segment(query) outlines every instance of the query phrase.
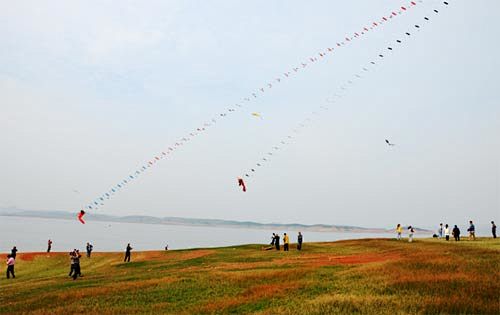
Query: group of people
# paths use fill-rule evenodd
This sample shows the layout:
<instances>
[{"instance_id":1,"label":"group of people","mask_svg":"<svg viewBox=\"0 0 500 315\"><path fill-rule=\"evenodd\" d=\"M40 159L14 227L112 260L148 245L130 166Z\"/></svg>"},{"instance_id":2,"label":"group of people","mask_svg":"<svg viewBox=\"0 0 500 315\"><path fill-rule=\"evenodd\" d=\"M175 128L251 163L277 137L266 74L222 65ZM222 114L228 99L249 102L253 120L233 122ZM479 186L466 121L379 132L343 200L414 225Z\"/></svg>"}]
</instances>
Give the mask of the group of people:
<instances>
[{"instance_id":1,"label":"group of people","mask_svg":"<svg viewBox=\"0 0 500 315\"><path fill-rule=\"evenodd\" d=\"M397 224L396 230L397 234L397 240L401 240L403 231L403 228L401 224ZM413 242L413 237L415 232L415 228L410 225L407 229L408 229L409 236L408 240L409 242Z\"/></svg>"},{"instance_id":2,"label":"group of people","mask_svg":"<svg viewBox=\"0 0 500 315\"><path fill-rule=\"evenodd\" d=\"M449 241L450 237L450 226L447 224L445 224L443 229L443 223L440 223L440 226L438 230L438 233L437 237L439 238L443 238L443 236L445 237L446 241ZM455 241L460 241L460 230L457 225L454 225L453 229L451 229L451 235L454 237ZM471 227L469 227L468 231L472 234L470 234L475 240L475 228L471 221L470 220L472 228L472 232L469 231L471 231Z\"/></svg>"},{"instance_id":3,"label":"group of people","mask_svg":"<svg viewBox=\"0 0 500 315\"><path fill-rule=\"evenodd\" d=\"M438 238L445 238L448 242L451 235L456 241L460 241L460 236L461 232L458 226L456 225L452 228L447 224L440 223L438 230L438 234L434 234L433 237ZM474 224L472 220L469 221L469 226L467 230L469 234L469 240L476 240L476 229ZM397 236L397 240L401 240L402 235L403 231L403 228L401 224L397 224L396 230ZM413 241L413 236L416 230L412 226L408 226L409 233L409 237L408 241L411 242ZM491 230L493 238L497 238L496 232L497 228L494 222L495 221L491 221Z\"/></svg>"},{"instance_id":4,"label":"group of people","mask_svg":"<svg viewBox=\"0 0 500 315\"><path fill-rule=\"evenodd\" d=\"M69 276L75 280L78 276L82 276L81 272L80 261L81 255L78 249L74 249L69 253L70 259L70 271ZM14 246L11 251L11 252L7 257L7 278L10 279L10 277L15 278L15 271L14 267L16 262L16 258L18 250L16 246ZM86 248L87 257L90 258L93 250L93 245L87 241ZM47 243L47 253L51 253L53 241L50 238Z\"/></svg>"},{"instance_id":5,"label":"group of people","mask_svg":"<svg viewBox=\"0 0 500 315\"><path fill-rule=\"evenodd\" d=\"M268 250L275 249L279 251L280 249L280 238L279 234L275 233L273 233L271 239L270 247L267 247L266 250ZM289 242L290 244L289 235L286 234L288 233L284 233L283 236L283 250L285 251L289 251ZM302 232L298 232L297 241L297 250L301 250L302 248L303 237L301 233Z\"/></svg>"},{"instance_id":6,"label":"group of people","mask_svg":"<svg viewBox=\"0 0 500 315\"><path fill-rule=\"evenodd\" d=\"M441 238L445 238L448 242L450 238L450 231L455 241L460 241L460 236L461 232L457 225L454 225L453 229L450 229L450 226L447 224L440 223L438 230L438 234L434 237ZM476 229L474 224L472 220L469 221L469 226L467 230L469 234L469 240L476 240ZM491 220L491 230L493 238L497 238L496 232L497 228L496 224Z\"/></svg>"}]
</instances>

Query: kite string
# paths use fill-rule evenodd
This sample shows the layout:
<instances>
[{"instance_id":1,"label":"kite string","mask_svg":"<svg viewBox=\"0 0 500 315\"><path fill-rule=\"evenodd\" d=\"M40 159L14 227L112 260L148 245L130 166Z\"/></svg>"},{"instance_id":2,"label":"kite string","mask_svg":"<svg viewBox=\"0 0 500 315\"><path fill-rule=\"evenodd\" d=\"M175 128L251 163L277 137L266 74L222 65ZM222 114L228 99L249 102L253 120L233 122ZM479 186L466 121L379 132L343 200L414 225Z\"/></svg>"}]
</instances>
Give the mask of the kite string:
<instances>
[{"instance_id":1,"label":"kite string","mask_svg":"<svg viewBox=\"0 0 500 315\"><path fill-rule=\"evenodd\" d=\"M383 16L380 20L374 21L368 26L363 27L362 29L347 36L332 47L328 47L308 58L307 61L301 62L299 66L292 67L266 84L266 88L262 87L254 92L250 93L247 97L242 98L241 102L235 104L217 115L217 117L207 121L197 128L154 157L137 169L133 171L124 179L100 196L95 199L84 208L89 210L97 210L99 206L103 206L106 199L110 199L119 191L129 184L131 181L136 179L143 173L160 161L166 158L182 146L193 138L205 132L223 118L227 117L227 115L234 112L239 108L243 107L242 103L248 103L257 98L258 95L273 87L273 83L279 83L284 80L303 69L334 52L335 50L348 44L352 41L360 38L369 32L390 21L415 6L416 6L418 1L422 4L423 0L404 2L408 5L402 5L396 10L390 12L387 16Z\"/></svg>"},{"instance_id":2,"label":"kite string","mask_svg":"<svg viewBox=\"0 0 500 315\"><path fill-rule=\"evenodd\" d=\"M279 140L279 144L275 144L272 149L267 152L267 156L259 159L259 162L255 163L253 167L244 172L243 177L250 178L257 172L257 168L263 167L264 163L269 163L272 158L268 157L273 155L272 150L280 150L283 145L291 144L295 138L289 133L299 133L301 129L303 129L314 121L314 117L311 116L305 119L292 128L285 138ZM347 81L340 85L339 89L342 91L346 91L348 89L344 85L351 85L363 78L363 77L356 72L352 77L352 79L348 79ZM310 113L311 115L315 116L319 115L319 112L323 112L330 109L330 105L326 104L327 105L321 105L315 110ZM334 93L333 97L327 97L326 102L332 104L336 103L337 100L343 97L342 92L340 92L341 94ZM364 72L368 72L370 67L377 66L376 62L372 60L368 65L360 68ZM392 53L394 50L394 46L390 45L385 48ZM385 58L383 52L378 54L378 58L382 60ZM396 44L402 44L403 40L399 39L394 40ZM414 27L417 31L421 28L420 24L415 24ZM406 31L404 36L409 37L411 36L410 31ZM424 21L429 22L430 18L426 15L424 17ZM449 1L443 1L443 5L449 6ZM436 14L440 12L436 9L432 10Z\"/></svg>"}]
</instances>

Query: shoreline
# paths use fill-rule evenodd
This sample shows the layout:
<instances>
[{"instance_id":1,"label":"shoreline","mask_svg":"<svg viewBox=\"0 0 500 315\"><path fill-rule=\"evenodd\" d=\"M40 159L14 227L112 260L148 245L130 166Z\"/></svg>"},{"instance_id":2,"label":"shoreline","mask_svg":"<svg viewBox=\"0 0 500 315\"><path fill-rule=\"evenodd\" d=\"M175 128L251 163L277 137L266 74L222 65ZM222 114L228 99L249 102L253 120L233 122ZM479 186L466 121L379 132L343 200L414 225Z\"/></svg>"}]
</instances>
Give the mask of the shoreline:
<instances>
[{"instance_id":1,"label":"shoreline","mask_svg":"<svg viewBox=\"0 0 500 315\"><path fill-rule=\"evenodd\" d=\"M350 226L342 226L315 224L310 225L293 223L288 224L284 223L263 223L228 220L210 219L176 218L177 217L165 218L154 218L158 220L157 222L140 221L134 216L117 217L107 216L105 218L89 219L85 220L89 224L92 222L117 223L142 224L155 225L178 226L217 228L244 229L261 230L282 230L325 233L346 233L389 234L393 232L393 229L381 228L369 228ZM30 213L29 215L4 213L0 213L0 217L32 218L39 219L53 219L71 221L76 220L76 215L71 217L63 216L38 215ZM432 230L417 227L416 230L420 233L433 233ZM199 223L189 221L200 221Z\"/></svg>"}]
</instances>

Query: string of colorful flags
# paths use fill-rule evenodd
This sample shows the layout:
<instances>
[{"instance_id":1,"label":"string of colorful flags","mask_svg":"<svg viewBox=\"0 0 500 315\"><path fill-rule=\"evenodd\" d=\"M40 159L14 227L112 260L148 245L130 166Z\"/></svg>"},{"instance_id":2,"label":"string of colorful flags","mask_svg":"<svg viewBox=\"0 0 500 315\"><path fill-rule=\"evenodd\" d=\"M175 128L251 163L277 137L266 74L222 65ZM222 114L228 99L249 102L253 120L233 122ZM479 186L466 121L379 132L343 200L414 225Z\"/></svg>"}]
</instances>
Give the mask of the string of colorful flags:
<instances>
[{"instance_id":1,"label":"string of colorful flags","mask_svg":"<svg viewBox=\"0 0 500 315\"><path fill-rule=\"evenodd\" d=\"M344 96L342 93L344 93L357 81L361 80L363 77L361 73L370 71L370 68L376 66L381 61L385 59L387 52L392 52L406 41L405 39L410 37L413 33L412 31L407 31L400 37L396 39L393 43L386 47L386 52L380 52L375 59L373 59L353 75L339 87L339 91L326 99L326 104L321 105L311 112L310 111L309 116L292 128L288 134L277 143L274 145L262 156L258 160L251 168L244 172L242 176L237 177L237 184L241 187L243 192L247 192L247 184L244 179L252 178L258 171L262 167L271 161L277 151L282 149L283 146L291 144L295 138L294 134L298 133L304 128L311 124L318 115L322 112L328 111L338 100ZM430 20L430 15L425 15L423 18L424 23L428 23ZM418 30L426 24L414 24L413 28ZM436 9L431 10L434 14L438 14L440 10ZM394 145L387 140L384 141L390 146ZM444 1L442 5L449 5L448 1Z\"/></svg>"},{"instance_id":2,"label":"string of colorful flags","mask_svg":"<svg viewBox=\"0 0 500 315\"><path fill-rule=\"evenodd\" d=\"M228 107L225 111L219 113L214 117L206 121L196 128L166 148L160 153L154 156L140 167L129 174L102 194L82 208L88 211L91 210L96 210L105 204L106 200L111 199L117 192L121 190L161 160L166 159L172 154L192 139L204 133L224 118L249 104L255 99L269 90L303 71L308 67L335 53L339 49L346 46L353 41L358 40L416 6L424 0L406 2L397 9L361 28L357 31L349 35L345 36L343 40L337 42L332 46L326 47L319 52L285 71L281 75L277 76L262 87L252 92L237 103ZM252 113L253 116L263 118L259 113ZM79 213L80 219L82 219L85 211ZM277 145L275 150L280 149ZM303 123L298 126L302 128ZM243 188L246 188L243 181ZM248 177L251 175L247 173Z\"/></svg>"}]
</instances>

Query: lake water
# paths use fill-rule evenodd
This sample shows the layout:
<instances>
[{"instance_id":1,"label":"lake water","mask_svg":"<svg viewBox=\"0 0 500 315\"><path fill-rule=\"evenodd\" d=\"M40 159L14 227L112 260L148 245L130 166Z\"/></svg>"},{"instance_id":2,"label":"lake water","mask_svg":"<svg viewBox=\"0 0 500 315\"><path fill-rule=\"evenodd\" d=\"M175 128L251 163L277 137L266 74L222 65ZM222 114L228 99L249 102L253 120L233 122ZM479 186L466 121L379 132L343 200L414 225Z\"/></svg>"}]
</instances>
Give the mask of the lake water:
<instances>
[{"instance_id":1,"label":"lake water","mask_svg":"<svg viewBox=\"0 0 500 315\"><path fill-rule=\"evenodd\" d=\"M135 250L162 250L168 243L169 249L180 249L206 247L217 247L255 243L262 244L269 243L272 233L276 232L281 235L286 232L290 235L291 242L296 242L297 231L278 231L270 230L188 226L129 223L101 222L93 221L83 225L74 220L10 217L0 216L0 252L4 253L9 251L15 244L20 252L45 251L49 237L53 242L52 251L68 251L74 248L84 250L86 242L92 242L95 251L122 251L129 242ZM305 243L315 241L332 241L346 239L372 238L379 237L394 237L394 234L319 232L303 232Z\"/></svg>"}]
</instances>

